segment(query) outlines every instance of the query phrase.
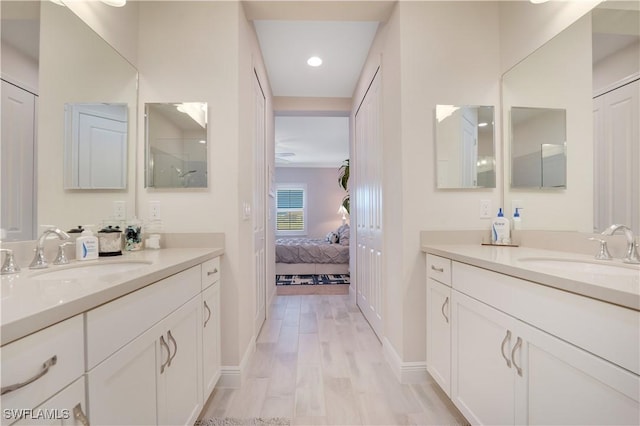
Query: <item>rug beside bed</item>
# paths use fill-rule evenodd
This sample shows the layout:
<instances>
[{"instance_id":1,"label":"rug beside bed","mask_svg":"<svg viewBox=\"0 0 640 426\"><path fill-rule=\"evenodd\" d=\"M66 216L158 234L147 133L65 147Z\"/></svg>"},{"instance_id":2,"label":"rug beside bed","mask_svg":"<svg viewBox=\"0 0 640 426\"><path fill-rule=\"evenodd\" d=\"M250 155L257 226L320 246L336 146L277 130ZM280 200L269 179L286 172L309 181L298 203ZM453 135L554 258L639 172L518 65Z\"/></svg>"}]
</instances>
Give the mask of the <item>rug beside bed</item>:
<instances>
[{"instance_id":1,"label":"rug beside bed","mask_svg":"<svg viewBox=\"0 0 640 426\"><path fill-rule=\"evenodd\" d=\"M278 295L342 295L349 294L349 290L350 278L349 274L323 274L321 275L276 275L276 287Z\"/></svg>"},{"instance_id":2,"label":"rug beside bed","mask_svg":"<svg viewBox=\"0 0 640 426\"><path fill-rule=\"evenodd\" d=\"M341 284L350 284L350 278L349 274L337 274L333 275L327 274L322 274L320 275L276 275L276 285L318 285Z\"/></svg>"}]
</instances>

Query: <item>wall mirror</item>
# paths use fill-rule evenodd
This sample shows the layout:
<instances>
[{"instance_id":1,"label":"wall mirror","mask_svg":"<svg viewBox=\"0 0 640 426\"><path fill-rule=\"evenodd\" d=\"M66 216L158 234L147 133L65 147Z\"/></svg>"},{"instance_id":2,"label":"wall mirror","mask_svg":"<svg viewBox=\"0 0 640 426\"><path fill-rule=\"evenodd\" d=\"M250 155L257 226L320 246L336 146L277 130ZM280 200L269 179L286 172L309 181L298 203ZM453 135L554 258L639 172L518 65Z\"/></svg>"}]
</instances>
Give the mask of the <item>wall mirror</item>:
<instances>
[{"instance_id":1,"label":"wall mirror","mask_svg":"<svg viewBox=\"0 0 640 426\"><path fill-rule=\"evenodd\" d=\"M495 170L494 129L494 106L457 105L436 105L435 114L435 119L437 171L437 188L442 189L465 188L495 188L496 184Z\"/></svg>"},{"instance_id":2,"label":"wall mirror","mask_svg":"<svg viewBox=\"0 0 640 426\"><path fill-rule=\"evenodd\" d=\"M509 135L509 113L515 105L566 110L566 189L559 191L542 191L536 188L520 188L505 185L504 201L507 212L515 206L523 206L523 229L599 232L611 223L618 222L632 226L636 234L640 232L640 180L637 173L640 160L637 131L640 114L638 107L640 68L640 3L627 1L606 1L579 19L503 75L502 83L504 127L503 134ZM504 138L505 182L512 182L510 163L512 158L510 138ZM551 211L563 213L550 215Z\"/></svg>"},{"instance_id":3,"label":"wall mirror","mask_svg":"<svg viewBox=\"0 0 640 426\"><path fill-rule=\"evenodd\" d=\"M64 169L65 189L126 189L127 166L127 104L91 103L67 103L65 108Z\"/></svg>"},{"instance_id":4,"label":"wall mirror","mask_svg":"<svg viewBox=\"0 0 640 426\"><path fill-rule=\"evenodd\" d=\"M145 103L146 149L146 186L157 188L206 188L208 183L207 152L207 134L208 110L206 102L177 102L173 103Z\"/></svg>"},{"instance_id":5,"label":"wall mirror","mask_svg":"<svg viewBox=\"0 0 640 426\"><path fill-rule=\"evenodd\" d=\"M34 240L39 233L39 224L53 224L65 230L83 223L96 223L111 216L114 201L125 201L127 218L135 215L135 140L137 122L134 118L127 121L125 155L121 156L119 165L114 157L107 161L98 161L96 167L121 169L120 183L72 190L65 176L65 106L73 104L111 104L126 105L127 117L136 117L137 105L137 69L68 8L46 1L0 1L2 21L2 151L2 208L1 227L7 230L7 241ZM12 102L4 96L10 92L4 88L11 88L11 97L26 100L19 105L31 105L23 109L6 107ZM24 140L4 137L11 130L16 134L30 136ZM17 144L10 147L10 141Z\"/></svg>"},{"instance_id":6,"label":"wall mirror","mask_svg":"<svg viewBox=\"0 0 640 426\"><path fill-rule=\"evenodd\" d=\"M566 188L566 111L562 109L518 107L512 107L510 117L511 130L510 134L511 146L511 188Z\"/></svg>"}]
</instances>

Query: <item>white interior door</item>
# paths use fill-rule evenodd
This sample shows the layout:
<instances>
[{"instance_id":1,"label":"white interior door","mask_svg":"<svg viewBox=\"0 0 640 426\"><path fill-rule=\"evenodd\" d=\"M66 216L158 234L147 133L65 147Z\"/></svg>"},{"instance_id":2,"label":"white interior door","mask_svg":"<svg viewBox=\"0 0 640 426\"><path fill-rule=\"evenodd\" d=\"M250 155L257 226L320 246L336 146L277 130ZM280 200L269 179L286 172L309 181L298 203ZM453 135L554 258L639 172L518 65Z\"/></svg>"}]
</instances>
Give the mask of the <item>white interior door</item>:
<instances>
[{"instance_id":1,"label":"white interior door","mask_svg":"<svg viewBox=\"0 0 640 426\"><path fill-rule=\"evenodd\" d=\"M380 104L381 97L380 73L378 70L355 116L355 141L354 158L351 163L355 173L355 183L352 204L356 219L356 260L355 264L356 274L356 294L357 304L379 337L383 337L383 278L382 185L382 144Z\"/></svg>"},{"instance_id":2,"label":"white interior door","mask_svg":"<svg viewBox=\"0 0 640 426\"><path fill-rule=\"evenodd\" d=\"M594 141L595 145L594 160L594 230L600 232L606 227L614 223L621 223L632 227L636 234L640 232L640 146L638 142L640 138L640 79L594 98Z\"/></svg>"},{"instance_id":3,"label":"white interior door","mask_svg":"<svg viewBox=\"0 0 640 426\"><path fill-rule=\"evenodd\" d=\"M36 105L36 96L29 92L2 80L1 147L1 173L2 185L0 226L7 231L5 240L10 241L35 240L36 216L36 200L35 187L36 181L35 154L36 134L35 127Z\"/></svg>"},{"instance_id":4,"label":"white interior door","mask_svg":"<svg viewBox=\"0 0 640 426\"><path fill-rule=\"evenodd\" d=\"M254 180L254 194L253 223L254 245L255 291L255 313L254 317L255 327L255 335L257 336L266 318L266 214L265 206L266 182L266 175L265 135L266 131L265 122L265 97L256 74L254 82L255 115L254 120L254 156L253 160Z\"/></svg>"}]
</instances>

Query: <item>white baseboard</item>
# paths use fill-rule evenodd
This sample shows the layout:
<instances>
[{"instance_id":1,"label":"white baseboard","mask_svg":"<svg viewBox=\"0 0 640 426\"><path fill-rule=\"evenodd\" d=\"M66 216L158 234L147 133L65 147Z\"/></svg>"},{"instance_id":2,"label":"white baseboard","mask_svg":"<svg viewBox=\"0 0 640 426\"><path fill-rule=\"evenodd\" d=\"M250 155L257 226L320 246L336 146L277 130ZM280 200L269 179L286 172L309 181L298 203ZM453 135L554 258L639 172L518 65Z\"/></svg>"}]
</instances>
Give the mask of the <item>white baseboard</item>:
<instances>
[{"instance_id":1,"label":"white baseboard","mask_svg":"<svg viewBox=\"0 0 640 426\"><path fill-rule=\"evenodd\" d=\"M247 370L247 367L256 349L256 337L254 336L248 346L239 365L237 366L221 366L221 376L216 386L220 388L228 388L239 389L244 381Z\"/></svg>"},{"instance_id":2,"label":"white baseboard","mask_svg":"<svg viewBox=\"0 0 640 426\"><path fill-rule=\"evenodd\" d=\"M386 337L383 340L383 350L384 356L392 371L401 384L420 383L428 380L428 375L426 367L426 362L403 362L393 346Z\"/></svg>"}]
</instances>

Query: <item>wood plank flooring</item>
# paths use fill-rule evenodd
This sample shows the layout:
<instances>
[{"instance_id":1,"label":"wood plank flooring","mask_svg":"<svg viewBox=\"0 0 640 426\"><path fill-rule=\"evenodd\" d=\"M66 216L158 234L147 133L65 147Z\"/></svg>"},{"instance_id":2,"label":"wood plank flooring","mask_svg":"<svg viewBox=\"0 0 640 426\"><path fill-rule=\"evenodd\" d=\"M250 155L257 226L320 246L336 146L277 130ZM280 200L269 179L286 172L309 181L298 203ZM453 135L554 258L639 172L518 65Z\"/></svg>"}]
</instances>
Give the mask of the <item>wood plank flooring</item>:
<instances>
[{"instance_id":1,"label":"wood plank flooring","mask_svg":"<svg viewBox=\"0 0 640 426\"><path fill-rule=\"evenodd\" d=\"M265 323L256 343L256 351L249 367L248 378L240 389L216 389L203 410L202 419L227 417L242 418L265 418L280 417L289 418L294 425L467 425L466 421L438 386L431 380L416 384L404 385L398 382L383 357L382 346L359 310L345 295L320 295L286 296L277 295L270 307L269 320Z\"/></svg>"}]
</instances>

